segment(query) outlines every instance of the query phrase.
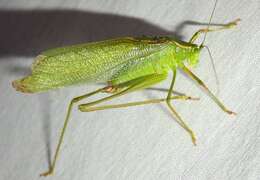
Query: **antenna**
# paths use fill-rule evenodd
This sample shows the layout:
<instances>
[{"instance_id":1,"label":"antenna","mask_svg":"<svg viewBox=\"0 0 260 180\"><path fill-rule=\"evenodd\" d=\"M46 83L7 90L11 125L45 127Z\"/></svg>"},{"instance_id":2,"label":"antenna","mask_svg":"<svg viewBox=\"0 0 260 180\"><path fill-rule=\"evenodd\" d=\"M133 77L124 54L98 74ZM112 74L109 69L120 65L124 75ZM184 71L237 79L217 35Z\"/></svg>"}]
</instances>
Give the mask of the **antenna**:
<instances>
[{"instance_id":1,"label":"antenna","mask_svg":"<svg viewBox=\"0 0 260 180\"><path fill-rule=\"evenodd\" d=\"M206 47L207 50L209 54L211 61L211 62L213 69L215 77L217 87L217 91L216 94L220 93L219 92L219 81L216 70L214 62L212 55L208 46L203 46Z\"/></svg>"},{"instance_id":2,"label":"antenna","mask_svg":"<svg viewBox=\"0 0 260 180\"><path fill-rule=\"evenodd\" d=\"M216 0L214 6L210 17L209 22L206 29L208 30L209 28L214 14L218 0ZM208 31L207 30L205 34L201 45L203 45L206 39Z\"/></svg>"}]
</instances>

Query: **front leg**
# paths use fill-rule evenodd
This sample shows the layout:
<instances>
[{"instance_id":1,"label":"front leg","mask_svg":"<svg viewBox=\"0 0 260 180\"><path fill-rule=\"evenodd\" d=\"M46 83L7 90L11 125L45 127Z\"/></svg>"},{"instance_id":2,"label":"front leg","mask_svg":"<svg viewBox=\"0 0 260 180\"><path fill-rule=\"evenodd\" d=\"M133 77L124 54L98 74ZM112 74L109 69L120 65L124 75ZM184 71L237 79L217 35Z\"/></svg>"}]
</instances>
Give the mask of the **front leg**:
<instances>
[{"instance_id":1,"label":"front leg","mask_svg":"<svg viewBox=\"0 0 260 180\"><path fill-rule=\"evenodd\" d=\"M192 37L189 42L191 43L195 43L194 42L199 36L199 35L204 33L218 31L228 29L234 28L240 20L241 19L237 19L233 21L226 24L223 24L222 27L216 28L207 28L201 29L194 33Z\"/></svg>"},{"instance_id":2,"label":"front leg","mask_svg":"<svg viewBox=\"0 0 260 180\"><path fill-rule=\"evenodd\" d=\"M215 96L209 89L202 80L188 69L187 67L183 66L183 68L182 68L185 73L192 79L198 83L207 93L220 108L225 112L229 114L236 115L236 113L230 110Z\"/></svg>"}]
</instances>

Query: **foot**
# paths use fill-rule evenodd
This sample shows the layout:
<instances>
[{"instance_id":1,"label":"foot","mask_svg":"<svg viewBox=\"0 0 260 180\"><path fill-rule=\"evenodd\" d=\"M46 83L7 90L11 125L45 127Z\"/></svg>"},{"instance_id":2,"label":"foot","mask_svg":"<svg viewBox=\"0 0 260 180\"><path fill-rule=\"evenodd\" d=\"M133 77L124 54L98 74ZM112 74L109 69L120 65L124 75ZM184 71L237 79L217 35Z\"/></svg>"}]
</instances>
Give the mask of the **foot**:
<instances>
[{"instance_id":1,"label":"foot","mask_svg":"<svg viewBox=\"0 0 260 180\"><path fill-rule=\"evenodd\" d=\"M226 110L227 113L231 115L237 115L237 113L229 110Z\"/></svg>"},{"instance_id":2,"label":"foot","mask_svg":"<svg viewBox=\"0 0 260 180\"><path fill-rule=\"evenodd\" d=\"M192 131L191 133L191 137L193 145L196 146L197 145L196 142L196 137L194 133Z\"/></svg>"},{"instance_id":3,"label":"foot","mask_svg":"<svg viewBox=\"0 0 260 180\"><path fill-rule=\"evenodd\" d=\"M198 97L193 97L187 96L187 99L190 100L200 100L200 98Z\"/></svg>"},{"instance_id":4,"label":"foot","mask_svg":"<svg viewBox=\"0 0 260 180\"><path fill-rule=\"evenodd\" d=\"M53 174L53 169L49 169L49 171L45 172L40 174L40 176L44 176L45 177Z\"/></svg>"},{"instance_id":5,"label":"foot","mask_svg":"<svg viewBox=\"0 0 260 180\"><path fill-rule=\"evenodd\" d=\"M238 22L242 20L239 18L227 24L228 29L229 28L232 28L236 26L237 26Z\"/></svg>"}]
</instances>

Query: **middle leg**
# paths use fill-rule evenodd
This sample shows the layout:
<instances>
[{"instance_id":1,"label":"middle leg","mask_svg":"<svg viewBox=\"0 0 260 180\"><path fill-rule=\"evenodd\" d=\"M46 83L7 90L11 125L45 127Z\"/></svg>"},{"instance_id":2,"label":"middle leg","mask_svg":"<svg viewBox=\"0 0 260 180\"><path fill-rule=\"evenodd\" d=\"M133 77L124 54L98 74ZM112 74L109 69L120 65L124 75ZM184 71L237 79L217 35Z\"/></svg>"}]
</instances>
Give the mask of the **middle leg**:
<instances>
[{"instance_id":1,"label":"middle leg","mask_svg":"<svg viewBox=\"0 0 260 180\"><path fill-rule=\"evenodd\" d=\"M173 70L173 76L169 91L168 90L167 100L168 101L166 101L169 108L173 114L177 123L187 131L191 137L193 144L196 145L196 139L195 135L193 131L185 122L177 112L171 103L171 101L172 93L176 77L176 70Z\"/></svg>"}]
</instances>

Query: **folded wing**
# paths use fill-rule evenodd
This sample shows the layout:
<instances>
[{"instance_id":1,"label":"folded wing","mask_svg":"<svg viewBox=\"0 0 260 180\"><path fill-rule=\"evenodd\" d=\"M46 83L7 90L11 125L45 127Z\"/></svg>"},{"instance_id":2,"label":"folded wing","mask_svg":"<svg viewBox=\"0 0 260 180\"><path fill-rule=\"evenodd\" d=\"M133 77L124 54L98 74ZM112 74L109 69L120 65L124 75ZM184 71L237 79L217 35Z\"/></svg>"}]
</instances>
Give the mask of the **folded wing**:
<instances>
[{"instance_id":1,"label":"folded wing","mask_svg":"<svg viewBox=\"0 0 260 180\"><path fill-rule=\"evenodd\" d=\"M13 86L19 91L31 93L44 91L78 83L91 82L106 82L112 79L120 71L125 68L125 64L132 65L129 62L137 63L143 59L140 57L144 57L159 51L167 45L159 43L151 43L147 41L142 41L131 38L119 38L121 39L116 39L92 43L89 43L78 45L61 48L52 49L41 53L36 59L32 66L32 71L31 75L13 82Z\"/></svg>"}]
</instances>

